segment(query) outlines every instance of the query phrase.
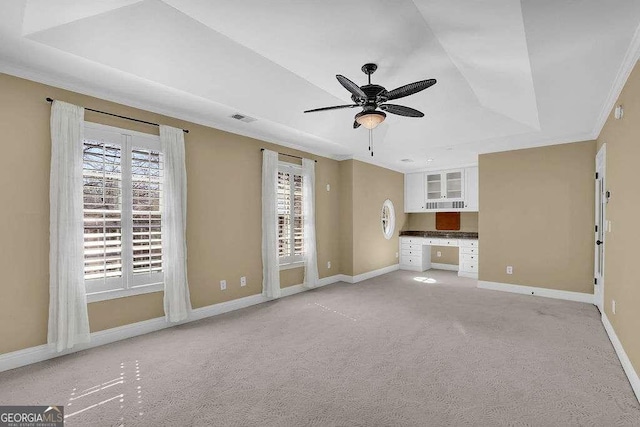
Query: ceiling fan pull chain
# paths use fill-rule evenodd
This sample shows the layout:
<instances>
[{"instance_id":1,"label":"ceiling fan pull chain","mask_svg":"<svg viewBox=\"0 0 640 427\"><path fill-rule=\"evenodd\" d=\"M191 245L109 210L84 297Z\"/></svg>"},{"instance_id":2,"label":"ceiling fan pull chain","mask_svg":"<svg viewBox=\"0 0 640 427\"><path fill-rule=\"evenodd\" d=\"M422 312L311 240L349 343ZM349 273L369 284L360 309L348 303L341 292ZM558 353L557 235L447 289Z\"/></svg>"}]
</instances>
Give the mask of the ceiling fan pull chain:
<instances>
[{"instance_id":1,"label":"ceiling fan pull chain","mask_svg":"<svg viewBox=\"0 0 640 427\"><path fill-rule=\"evenodd\" d=\"M373 131L371 128L369 131L369 149L371 153L372 158L373 156Z\"/></svg>"}]
</instances>

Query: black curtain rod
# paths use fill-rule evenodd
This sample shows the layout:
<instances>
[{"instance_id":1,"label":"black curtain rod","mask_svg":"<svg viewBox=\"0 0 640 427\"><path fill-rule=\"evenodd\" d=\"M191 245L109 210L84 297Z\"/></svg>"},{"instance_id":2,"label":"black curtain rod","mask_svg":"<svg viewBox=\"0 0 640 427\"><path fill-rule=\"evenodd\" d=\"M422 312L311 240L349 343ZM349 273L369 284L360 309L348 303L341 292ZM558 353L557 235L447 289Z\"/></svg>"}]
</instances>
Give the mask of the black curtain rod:
<instances>
[{"instance_id":1,"label":"black curtain rod","mask_svg":"<svg viewBox=\"0 0 640 427\"><path fill-rule=\"evenodd\" d=\"M277 154L290 157L299 159L303 159L303 157L292 155L284 153L282 153L278 152ZM261 148L261 151L264 151L265 149L266 148ZM317 160L315 160L313 161L317 163Z\"/></svg>"},{"instance_id":2,"label":"black curtain rod","mask_svg":"<svg viewBox=\"0 0 640 427\"><path fill-rule=\"evenodd\" d=\"M111 113L93 109L85 107L85 110L107 115L120 118L127 120L155 126L159 126L159 124L142 120L124 116ZM52 103L54 100L51 98L47 97L46 100L47 102ZM185 129L183 129L184 134L185 133L189 133L189 130Z\"/></svg>"}]
</instances>

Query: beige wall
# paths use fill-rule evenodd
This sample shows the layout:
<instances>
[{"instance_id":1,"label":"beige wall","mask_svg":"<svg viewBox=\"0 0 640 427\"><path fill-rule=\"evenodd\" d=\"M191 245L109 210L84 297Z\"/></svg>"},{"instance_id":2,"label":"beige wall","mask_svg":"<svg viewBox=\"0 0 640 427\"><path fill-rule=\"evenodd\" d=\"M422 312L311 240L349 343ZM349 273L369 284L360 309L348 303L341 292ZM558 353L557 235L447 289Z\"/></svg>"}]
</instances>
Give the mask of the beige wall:
<instances>
[{"instance_id":1,"label":"beige wall","mask_svg":"<svg viewBox=\"0 0 640 427\"><path fill-rule=\"evenodd\" d=\"M640 228L638 228L638 217L640 210L638 163L640 156L640 66L636 65L615 105L624 105L624 118L617 121L610 115L598 139L598 145L606 144L606 188L612 193L607 207L606 216L611 222L611 231L605 235L605 252L604 303L605 311L636 371L640 373L640 289L637 268L636 250L640 241ZM616 300L616 315L611 311L612 300Z\"/></svg>"},{"instance_id":2,"label":"beige wall","mask_svg":"<svg viewBox=\"0 0 640 427\"><path fill-rule=\"evenodd\" d=\"M408 222L406 228L407 230L418 231L436 231L435 224L435 213L410 213L408 216ZM478 232L479 212L460 212L460 231L465 232Z\"/></svg>"},{"instance_id":3,"label":"beige wall","mask_svg":"<svg viewBox=\"0 0 640 427\"><path fill-rule=\"evenodd\" d=\"M261 253L261 147L316 159L316 201L318 261L320 278L340 273L339 163L333 160L300 152L249 138L135 109L6 75L0 73L0 129L2 133L3 154L0 158L0 199L4 201L0 214L0 252L0 269L4 275L0 287L5 298L0 299L0 354L46 343L48 308L48 267L50 134L49 129L50 106L44 98L51 97L92 108L189 129L190 133L185 136L188 189L188 219L187 234L189 283L193 307L199 307L260 293L262 272ZM155 293L88 304L92 332L152 318L163 316L162 293ZM157 133L157 128L103 115L87 112L85 120L150 133ZM302 269L283 271L282 287L302 282ZM223 279L228 281L227 291L221 291L218 282ZM240 288L239 277L247 276L248 286ZM331 184L331 192L326 192L326 184ZM327 261L332 261L332 269L327 269Z\"/></svg>"},{"instance_id":4,"label":"beige wall","mask_svg":"<svg viewBox=\"0 0 640 427\"><path fill-rule=\"evenodd\" d=\"M353 276L353 219L353 180L354 160L347 160L339 163L339 195L340 199L339 226L340 254L341 254L340 267L343 274Z\"/></svg>"},{"instance_id":5,"label":"beige wall","mask_svg":"<svg viewBox=\"0 0 640 427\"><path fill-rule=\"evenodd\" d=\"M400 173L358 161L352 161L353 177L353 269L353 276L396 264L400 261L396 256L399 246L399 231L405 227L406 217L404 213L404 175ZM387 198L393 202L396 218L396 223L393 237L388 240L384 237L381 226L381 211L383 203Z\"/></svg>"},{"instance_id":6,"label":"beige wall","mask_svg":"<svg viewBox=\"0 0 640 427\"><path fill-rule=\"evenodd\" d=\"M593 239L594 215L594 203L595 141L584 142L480 155L479 160L480 188L479 245L481 252L479 275L480 280L587 293L593 293L594 256ZM513 265L513 275L506 275L506 265Z\"/></svg>"}]
</instances>

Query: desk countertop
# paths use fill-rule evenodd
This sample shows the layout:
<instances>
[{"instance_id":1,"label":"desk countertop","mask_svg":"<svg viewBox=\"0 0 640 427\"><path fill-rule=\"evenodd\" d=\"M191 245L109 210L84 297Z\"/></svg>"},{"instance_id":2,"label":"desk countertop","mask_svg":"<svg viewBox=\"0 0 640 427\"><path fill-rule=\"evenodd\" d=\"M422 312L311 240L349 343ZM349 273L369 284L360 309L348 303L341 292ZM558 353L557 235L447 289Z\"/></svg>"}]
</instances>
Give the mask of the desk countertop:
<instances>
[{"instance_id":1,"label":"desk countertop","mask_svg":"<svg viewBox=\"0 0 640 427\"><path fill-rule=\"evenodd\" d=\"M400 237L424 237L447 238L470 239L478 239L478 233L476 232L445 231L414 231L409 230L400 232Z\"/></svg>"}]
</instances>

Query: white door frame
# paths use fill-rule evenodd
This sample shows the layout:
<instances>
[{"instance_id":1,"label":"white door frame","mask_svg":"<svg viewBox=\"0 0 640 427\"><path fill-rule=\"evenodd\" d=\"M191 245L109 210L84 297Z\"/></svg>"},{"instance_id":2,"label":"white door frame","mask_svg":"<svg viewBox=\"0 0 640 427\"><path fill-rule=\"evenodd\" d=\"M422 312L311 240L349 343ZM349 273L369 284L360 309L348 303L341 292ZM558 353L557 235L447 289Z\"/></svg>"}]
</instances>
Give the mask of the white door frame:
<instances>
[{"instance_id":1,"label":"white door frame","mask_svg":"<svg viewBox=\"0 0 640 427\"><path fill-rule=\"evenodd\" d=\"M604 290L605 282L604 278L605 274L605 238L607 229L606 210L607 197L606 192L606 144L603 144L598 152L595 160L596 166L595 193L595 210L594 247L594 296L595 304L599 309L601 313L604 313Z\"/></svg>"}]
</instances>

